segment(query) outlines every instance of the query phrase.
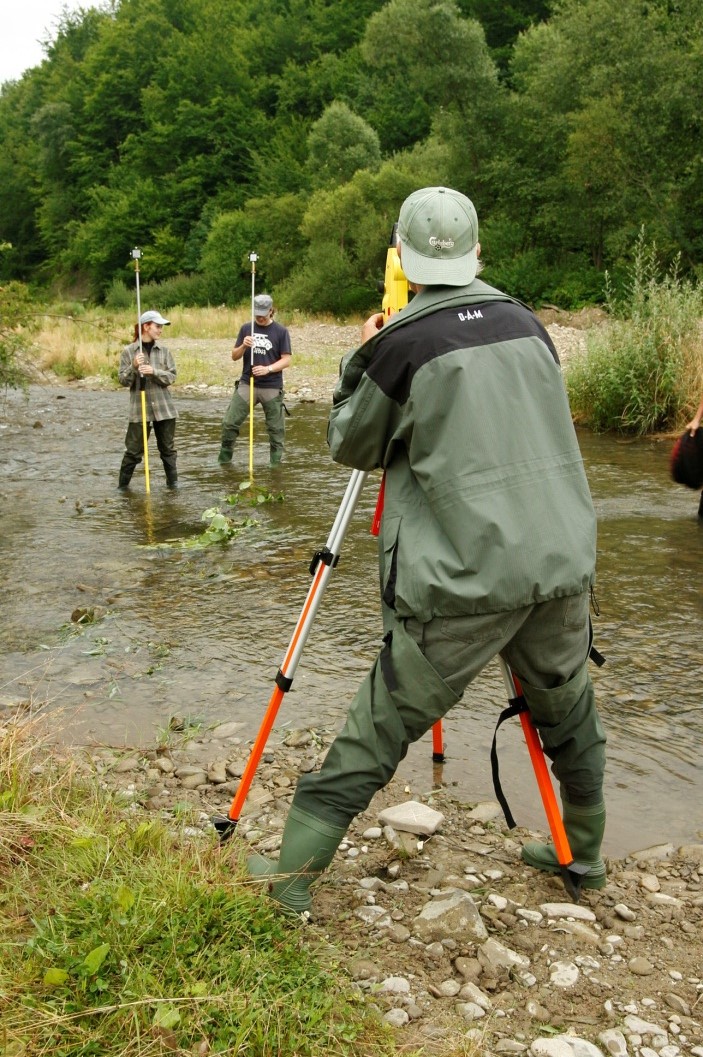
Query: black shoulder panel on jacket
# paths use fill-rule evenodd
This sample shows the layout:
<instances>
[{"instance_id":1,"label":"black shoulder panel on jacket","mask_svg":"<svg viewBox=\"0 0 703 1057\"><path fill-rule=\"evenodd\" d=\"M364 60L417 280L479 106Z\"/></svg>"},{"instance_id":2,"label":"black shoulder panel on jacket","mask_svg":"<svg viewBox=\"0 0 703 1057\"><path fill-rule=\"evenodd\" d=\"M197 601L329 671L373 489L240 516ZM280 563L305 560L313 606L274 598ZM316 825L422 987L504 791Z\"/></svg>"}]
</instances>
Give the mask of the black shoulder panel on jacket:
<instances>
[{"instance_id":1,"label":"black shoulder panel on jacket","mask_svg":"<svg viewBox=\"0 0 703 1057\"><path fill-rule=\"evenodd\" d=\"M385 338L381 335L366 373L387 396L402 406L407 401L414 376L420 368L432 360L459 349L469 349L527 337L537 337L547 346L555 361L559 363L558 355L549 335L535 315L527 309L514 303L501 301L474 304L458 308L447 308L429 314L393 331Z\"/></svg>"}]
</instances>

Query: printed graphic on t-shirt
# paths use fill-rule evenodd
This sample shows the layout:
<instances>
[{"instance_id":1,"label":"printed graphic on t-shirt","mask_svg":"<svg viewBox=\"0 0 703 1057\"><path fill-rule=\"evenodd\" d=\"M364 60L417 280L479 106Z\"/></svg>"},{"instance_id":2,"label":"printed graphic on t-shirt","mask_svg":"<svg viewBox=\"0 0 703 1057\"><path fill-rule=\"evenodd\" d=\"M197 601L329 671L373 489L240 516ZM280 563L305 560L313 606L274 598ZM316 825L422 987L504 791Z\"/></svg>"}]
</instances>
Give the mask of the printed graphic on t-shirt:
<instances>
[{"instance_id":1,"label":"printed graphic on t-shirt","mask_svg":"<svg viewBox=\"0 0 703 1057\"><path fill-rule=\"evenodd\" d=\"M264 356L272 351L273 345L267 334L259 333L254 333L254 355L256 356L260 355Z\"/></svg>"}]
</instances>

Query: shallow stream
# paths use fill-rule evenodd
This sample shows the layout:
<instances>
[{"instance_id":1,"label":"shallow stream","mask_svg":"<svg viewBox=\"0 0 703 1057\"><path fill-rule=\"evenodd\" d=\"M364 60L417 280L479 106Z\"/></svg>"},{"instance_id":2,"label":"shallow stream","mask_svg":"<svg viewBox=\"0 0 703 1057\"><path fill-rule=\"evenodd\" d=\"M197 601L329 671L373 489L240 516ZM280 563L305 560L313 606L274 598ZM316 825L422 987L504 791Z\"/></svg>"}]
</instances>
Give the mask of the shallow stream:
<instances>
[{"instance_id":1,"label":"shallow stream","mask_svg":"<svg viewBox=\"0 0 703 1057\"><path fill-rule=\"evenodd\" d=\"M151 745L175 714L207 724L239 719L246 740L256 735L307 592L311 556L326 540L351 474L330 461L325 440L327 407L315 403L291 405L285 463L270 472L264 422L257 408L254 453L256 486L284 496L283 501L232 511L222 500L248 478L248 437L240 441L231 470L218 467L219 425L227 399L177 393L180 491L168 492L155 446L150 455L151 494L147 497L139 470L127 496L115 491L126 422L125 393L33 386L28 399L11 392L0 405L0 500L2 504L0 632L4 655L0 675L0 703L26 702L51 713L57 738L70 744ZM608 660L604 668L592 671L608 739L606 852L619 855L651 844L703 839L703 711L701 662L703 527L696 519L698 496L669 481L669 443L621 441L584 432L579 435L599 519L596 645ZM380 479L373 473L367 483L293 681L277 718L276 733L292 727L340 727L353 692L374 658L380 639L375 543L369 532ZM490 666L444 722L447 763L433 768L431 738L412 747L400 773L416 793L444 783L466 801L493 799L489 754L497 712L506 703L497 667ZM510 721L498 733L502 785L519 824L546 829L519 723ZM203 531L202 511L217 504L234 516L249 514L258 522L233 541L198 549L182 545ZM97 617L93 623L77 624L70 617L82 608Z\"/></svg>"}]
</instances>

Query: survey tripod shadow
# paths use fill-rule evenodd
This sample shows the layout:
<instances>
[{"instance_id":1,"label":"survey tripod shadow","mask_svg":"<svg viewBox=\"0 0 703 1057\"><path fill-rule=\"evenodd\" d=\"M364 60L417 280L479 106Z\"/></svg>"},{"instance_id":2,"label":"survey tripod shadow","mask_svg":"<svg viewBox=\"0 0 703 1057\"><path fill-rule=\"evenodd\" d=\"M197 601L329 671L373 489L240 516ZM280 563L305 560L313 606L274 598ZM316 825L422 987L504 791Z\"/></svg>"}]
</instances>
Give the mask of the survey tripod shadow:
<instances>
[{"instance_id":1,"label":"survey tripod shadow","mask_svg":"<svg viewBox=\"0 0 703 1057\"><path fill-rule=\"evenodd\" d=\"M290 690L297 667L329 579L340 558L341 548L368 474L354 469L325 545L314 553L310 566L312 581L286 653L275 679L275 685L260 728L227 815L214 815L212 821L221 842L226 842L235 832L247 796L285 694ZM509 703L503 717L519 715L546 814L562 878L567 892L577 903L580 897L583 878L590 867L574 861L537 731L533 724L519 683L504 660L498 657ZM433 727L433 760L440 763L445 758L441 724L439 720ZM371 531L377 533L383 507L384 479L381 486ZM496 791L509 826L514 828L515 824L498 782ZM496 772L495 739L492 754L495 778Z\"/></svg>"}]
</instances>

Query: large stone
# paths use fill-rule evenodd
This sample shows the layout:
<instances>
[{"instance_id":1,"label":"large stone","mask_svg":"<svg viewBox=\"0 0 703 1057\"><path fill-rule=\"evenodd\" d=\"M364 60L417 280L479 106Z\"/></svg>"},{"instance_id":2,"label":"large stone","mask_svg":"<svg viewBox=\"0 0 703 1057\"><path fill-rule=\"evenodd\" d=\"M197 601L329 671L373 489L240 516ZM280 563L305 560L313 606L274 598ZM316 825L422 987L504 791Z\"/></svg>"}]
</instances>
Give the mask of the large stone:
<instances>
[{"instance_id":1,"label":"large stone","mask_svg":"<svg viewBox=\"0 0 703 1057\"><path fill-rule=\"evenodd\" d=\"M413 922L412 929L415 936L425 943L440 941L447 937L452 937L458 940L472 942L485 940L488 934L477 907L469 893L456 889L450 889L441 894L425 905Z\"/></svg>"},{"instance_id":2,"label":"large stone","mask_svg":"<svg viewBox=\"0 0 703 1057\"><path fill-rule=\"evenodd\" d=\"M596 916L593 911L584 906L571 903L545 903L540 905L540 910L546 917L554 919L565 918L589 922L596 922Z\"/></svg>"},{"instance_id":3,"label":"large stone","mask_svg":"<svg viewBox=\"0 0 703 1057\"><path fill-rule=\"evenodd\" d=\"M487 822L492 820L501 815L502 809L498 803L494 801L488 801L475 804L471 810L467 812L467 817L475 820L479 822Z\"/></svg>"},{"instance_id":4,"label":"large stone","mask_svg":"<svg viewBox=\"0 0 703 1057\"><path fill-rule=\"evenodd\" d=\"M672 858L675 853L674 845L670 843L663 844L654 846L631 853L631 857L637 861L646 861L651 860L660 861Z\"/></svg>"},{"instance_id":5,"label":"large stone","mask_svg":"<svg viewBox=\"0 0 703 1057\"><path fill-rule=\"evenodd\" d=\"M491 937L478 949L478 957L484 969L490 972L497 973L501 971L510 971L520 968L527 968L530 964L529 958L515 951Z\"/></svg>"},{"instance_id":6,"label":"large stone","mask_svg":"<svg viewBox=\"0 0 703 1057\"><path fill-rule=\"evenodd\" d=\"M387 808L380 812L378 818L383 825L389 825L398 831L424 836L433 835L444 820L445 816L441 813L419 802L413 800Z\"/></svg>"},{"instance_id":7,"label":"large stone","mask_svg":"<svg viewBox=\"0 0 703 1057\"><path fill-rule=\"evenodd\" d=\"M236 721L232 721L219 724L212 732L212 737L215 739L227 739L236 735L245 725L244 723Z\"/></svg>"},{"instance_id":8,"label":"large stone","mask_svg":"<svg viewBox=\"0 0 703 1057\"><path fill-rule=\"evenodd\" d=\"M537 1039L530 1045L530 1051L533 1057L603 1057L602 1051L589 1041L576 1036L562 1035L558 1037Z\"/></svg>"}]
</instances>

